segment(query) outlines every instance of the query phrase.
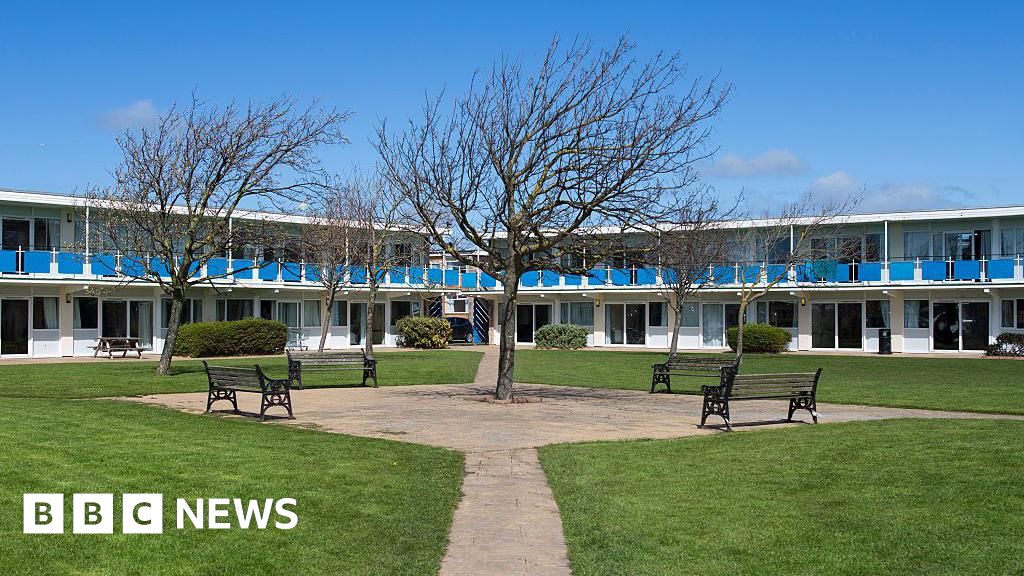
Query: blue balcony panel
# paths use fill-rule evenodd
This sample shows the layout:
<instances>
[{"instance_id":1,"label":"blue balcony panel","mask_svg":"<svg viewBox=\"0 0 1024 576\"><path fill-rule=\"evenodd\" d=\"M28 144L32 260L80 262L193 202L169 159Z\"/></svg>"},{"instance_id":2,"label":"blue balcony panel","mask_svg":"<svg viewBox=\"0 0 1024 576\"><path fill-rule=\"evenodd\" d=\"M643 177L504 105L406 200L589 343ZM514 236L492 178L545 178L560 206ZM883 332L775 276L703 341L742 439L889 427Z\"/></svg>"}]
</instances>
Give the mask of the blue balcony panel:
<instances>
[{"instance_id":1,"label":"blue balcony panel","mask_svg":"<svg viewBox=\"0 0 1024 576\"><path fill-rule=\"evenodd\" d=\"M913 281L915 278L915 263L908 261L902 261L900 262L891 262L889 265L889 281Z\"/></svg>"},{"instance_id":2,"label":"blue balcony panel","mask_svg":"<svg viewBox=\"0 0 1024 576\"><path fill-rule=\"evenodd\" d=\"M310 282L319 283L321 282L322 277L319 266L314 265L310 264L304 264L304 271L306 280Z\"/></svg>"},{"instance_id":3,"label":"blue balcony panel","mask_svg":"<svg viewBox=\"0 0 1024 576\"><path fill-rule=\"evenodd\" d=\"M207 276L212 277L222 277L227 275L228 271L228 260L225 258L211 258L207 263Z\"/></svg>"},{"instance_id":4,"label":"blue balcony panel","mask_svg":"<svg viewBox=\"0 0 1024 576\"><path fill-rule=\"evenodd\" d=\"M481 287L486 288L495 288L497 283L495 278L490 275L485 273L481 273L480 282Z\"/></svg>"},{"instance_id":5,"label":"blue balcony panel","mask_svg":"<svg viewBox=\"0 0 1024 576\"><path fill-rule=\"evenodd\" d=\"M743 270L743 279L746 284L755 284L760 281L761 267L756 265L745 266Z\"/></svg>"},{"instance_id":6,"label":"blue balcony panel","mask_svg":"<svg viewBox=\"0 0 1024 576\"><path fill-rule=\"evenodd\" d=\"M922 275L922 279L927 280L946 280L946 262L942 261L924 261L921 263Z\"/></svg>"},{"instance_id":7,"label":"blue balcony panel","mask_svg":"<svg viewBox=\"0 0 1024 576\"><path fill-rule=\"evenodd\" d=\"M1011 259L997 259L988 262L987 271L988 278L995 279L1014 279L1014 261Z\"/></svg>"},{"instance_id":8,"label":"blue balcony panel","mask_svg":"<svg viewBox=\"0 0 1024 576\"><path fill-rule=\"evenodd\" d=\"M460 272L455 269L449 269L444 271L444 282L446 287L458 287L460 279Z\"/></svg>"},{"instance_id":9,"label":"blue balcony panel","mask_svg":"<svg viewBox=\"0 0 1024 576\"><path fill-rule=\"evenodd\" d=\"M858 270L859 276L859 280L863 282L876 282L881 281L882 273L882 263L861 263Z\"/></svg>"},{"instance_id":10,"label":"blue balcony panel","mask_svg":"<svg viewBox=\"0 0 1024 576\"><path fill-rule=\"evenodd\" d=\"M663 282L667 284L675 284L678 279L678 275L674 269L662 269L661 273L662 275Z\"/></svg>"},{"instance_id":11,"label":"blue balcony panel","mask_svg":"<svg viewBox=\"0 0 1024 576\"><path fill-rule=\"evenodd\" d=\"M546 270L541 273L541 281L543 286L548 287L555 287L559 285L559 273L552 271Z\"/></svg>"},{"instance_id":12,"label":"blue balcony panel","mask_svg":"<svg viewBox=\"0 0 1024 576\"><path fill-rule=\"evenodd\" d=\"M410 267L408 274L408 282L411 284L415 284L419 285L423 284L424 280L424 269L421 267Z\"/></svg>"},{"instance_id":13,"label":"blue balcony panel","mask_svg":"<svg viewBox=\"0 0 1024 576\"><path fill-rule=\"evenodd\" d=\"M527 271L522 274L521 279L521 285L525 287L536 287L539 282L539 273L536 271Z\"/></svg>"},{"instance_id":14,"label":"blue balcony panel","mask_svg":"<svg viewBox=\"0 0 1024 576\"><path fill-rule=\"evenodd\" d=\"M606 284L606 269L591 269L588 274L588 285L597 286Z\"/></svg>"},{"instance_id":15,"label":"blue balcony panel","mask_svg":"<svg viewBox=\"0 0 1024 576\"><path fill-rule=\"evenodd\" d=\"M980 279L981 275L981 269L980 262L975 260L959 260L954 262L953 267L953 278L959 280L971 280Z\"/></svg>"},{"instance_id":16,"label":"blue balcony panel","mask_svg":"<svg viewBox=\"0 0 1024 576\"><path fill-rule=\"evenodd\" d=\"M437 268L429 268L427 271L427 282L432 285L440 285L443 281L443 276L444 270Z\"/></svg>"},{"instance_id":17,"label":"blue balcony panel","mask_svg":"<svg viewBox=\"0 0 1024 576\"><path fill-rule=\"evenodd\" d=\"M300 263L294 262L282 262L282 280L286 282L299 282L301 279L301 271L302 267Z\"/></svg>"},{"instance_id":18,"label":"blue balcony panel","mask_svg":"<svg viewBox=\"0 0 1024 576\"><path fill-rule=\"evenodd\" d=\"M96 275L111 276L116 275L116 261L115 256L108 254L95 254L91 256L91 272Z\"/></svg>"},{"instance_id":19,"label":"blue balcony panel","mask_svg":"<svg viewBox=\"0 0 1024 576\"><path fill-rule=\"evenodd\" d=\"M836 263L835 270L833 277L829 279L829 281L836 282L851 282L851 265L846 263Z\"/></svg>"},{"instance_id":20,"label":"blue balcony panel","mask_svg":"<svg viewBox=\"0 0 1024 576\"><path fill-rule=\"evenodd\" d=\"M733 284L736 280L735 268L731 266L715 266L713 270L714 282L717 284Z\"/></svg>"},{"instance_id":21,"label":"blue balcony panel","mask_svg":"<svg viewBox=\"0 0 1024 576\"><path fill-rule=\"evenodd\" d=\"M192 262L189 267L190 275L191 278L195 278L199 276L200 272L200 266L198 262Z\"/></svg>"},{"instance_id":22,"label":"blue balcony panel","mask_svg":"<svg viewBox=\"0 0 1024 576\"><path fill-rule=\"evenodd\" d=\"M656 284L657 278L657 270L653 268L641 268L636 270L636 280L638 285L652 285Z\"/></svg>"},{"instance_id":23,"label":"blue balcony panel","mask_svg":"<svg viewBox=\"0 0 1024 576\"><path fill-rule=\"evenodd\" d=\"M155 257L151 257L149 263L150 269L161 277L166 278L170 277L170 272L168 267L162 259ZM60 268L60 255L58 255L58 265Z\"/></svg>"},{"instance_id":24,"label":"blue balcony panel","mask_svg":"<svg viewBox=\"0 0 1024 576\"><path fill-rule=\"evenodd\" d=\"M616 286L621 286L630 285L631 281L631 271L627 269L617 268L611 268L611 283Z\"/></svg>"},{"instance_id":25,"label":"blue balcony panel","mask_svg":"<svg viewBox=\"0 0 1024 576\"><path fill-rule=\"evenodd\" d=\"M464 288L475 289L477 286L477 273L461 273L460 284L463 289Z\"/></svg>"},{"instance_id":26,"label":"blue balcony panel","mask_svg":"<svg viewBox=\"0 0 1024 576\"><path fill-rule=\"evenodd\" d=\"M811 262L805 262L804 264L796 264L795 271L796 282L816 282L817 278L815 274L814 267Z\"/></svg>"},{"instance_id":27,"label":"blue balcony panel","mask_svg":"<svg viewBox=\"0 0 1024 576\"><path fill-rule=\"evenodd\" d=\"M17 272L17 252L10 250L0 251L0 272L7 273L13 273Z\"/></svg>"},{"instance_id":28,"label":"blue balcony panel","mask_svg":"<svg viewBox=\"0 0 1024 576\"><path fill-rule=\"evenodd\" d=\"M143 279L148 277L144 260L137 257L127 256L122 256L121 263L121 271L122 275L134 278Z\"/></svg>"},{"instance_id":29,"label":"blue balcony panel","mask_svg":"<svg viewBox=\"0 0 1024 576\"><path fill-rule=\"evenodd\" d=\"M246 259L237 259L232 261L232 276L236 278L250 280L253 278L253 267L255 264L254 260Z\"/></svg>"},{"instance_id":30,"label":"blue balcony panel","mask_svg":"<svg viewBox=\"0 0 1024 576\"><path fill-rule=\"evenodd\" d=\"M26 251L24 258L24 271L28 273L39 273L46 274L50 273L50 265L52 258L52 253L48 251Z\"/></svg>"},{"instance_id":31,"label":"blue balcony panel","mask_svg":"<svg viewBox=\"0 0 1024 576\"><path fill-rule=\"evenodd\" d=\"M74 275L83 273L84 269L84 256L80 254L61 252L57 254L58 273L63 274L70 274Z\"/></svg>"},{"instance_id":32,"label":"blue balcony panel","mask_svg":"<svg viewBox=\"0 0 1024 576\"><path fill-rule=\"evenodd\" d=\"M818 281L837 282L838 270L839 263L835 260L817 260L810 263L814 281ZM847 271L847 279L848 277L848 269Z\"/></svg>"},{"instance_id":33,"label":"blue balcony panel","mask_svg":"<svg viewBox=\"0 0 1024 576\"><path fill-rule=\"evenodd\" d=\"M393 284L403 284L407 283L406 278L406 272L405 268L392 268L388 274L388 281Z\"/></svg>"},{"instance_id":34,"label":"blue balcony panel","mask_svg":"<svg viewBox=\"0 0 1024 576\"><path fill-rule=\"evenodd\" d=\"M367 271L365 267L359 266L355 266L350 268L350 281L354 284L365 284L367 280Z\"/></svg>"},{"instance_id":35,"label":"blue balcony panel","mask_svg":"<svg viewBox=\"0 0 1024 576\"><path fill-rule=\"evenodd\" d=\"M262 262L258 272L258 279L265 281L276 281L278 276L279 268L279 263L275 262Z\"/></svg>"},{"instance_id":36,"label":"blue balcony panel","mask_svg":"<svg viewBox=\"0 0 1024 576\"><path fill-rule=\"evenodd\" d=\"M565 274L563 277L566 286L582 286L582 279L581 275L577 274Z\"/></svg>"},{"instance_id":37,"label":"blue balcony panel","mask_svg":"<svg viewBox=\"0 0 1024 576\"><path fill-rule=\"evenodd\" d=\"M768 283L784 283L788 282L788 278L787 267L782 264L770 264L766 266L765 276Z\"/></svg>"}]
</instances>

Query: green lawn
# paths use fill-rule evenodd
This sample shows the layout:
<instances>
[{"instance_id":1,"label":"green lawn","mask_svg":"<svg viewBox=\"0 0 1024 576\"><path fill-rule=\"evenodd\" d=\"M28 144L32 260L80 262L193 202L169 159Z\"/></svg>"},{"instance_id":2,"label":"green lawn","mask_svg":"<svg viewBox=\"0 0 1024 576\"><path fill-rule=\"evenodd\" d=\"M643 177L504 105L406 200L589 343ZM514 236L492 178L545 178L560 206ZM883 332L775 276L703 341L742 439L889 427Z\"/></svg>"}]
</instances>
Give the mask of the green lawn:
<instances>
[{"instance_id":1,"label":"green lawn","mask_svg":"<svg viewBox=\"0 0 1024 576\"><path fill-rule=\"evenodd\" d=\"M155 360L73 363L23 364L0 367L3 377L0 386L0 397L71 398L122 396L206 390L208 385L202 363L197 360L175 360L172 364L173 376L165 377L155 375ZM439 350L410 352L375 352L378 362L378 381L381 386L419 384L469 383L473 381L482 353L474 351ZM310 372L303 377L305 387L318 387L360 384L362 373L352 370L334 372ZM284 378L287 374L287 363L283 355L256 358L236 359L211 359L210 364L227 365L260 365L270 376Z\"/></svg>"},{"instance_id":2,"label":"green lawn","mask_svg":"<svg viewBox=\"0 0 1024 576\"><path fill-rule=\"evenodd\" d=\"M924 358L868 356L794 355L767 356L747 354L744 359L743 371L750 373L779 372L812 372L819 367L823 368L818 395L818 401L899 407L1024 414L1024 362L981 358ZM665 359L665 353L641 352L518 350L516 358L516 382L644 390L650 389L651 364ZM701 385L711 383L707 378L673 379L673 391L696 393Z\"/></svg>"},{"instance_id":3,"label":"green lawn","mask_svg":"<svg viewBox=\"0 0 1024 576\"><path fill-rule=\"evenodd\" d=\"M436 575L461 484L462 456L454 451L382 440L358 438L218 417L197 417L159 408L99 400L51 400L9 399L0 412L0 440L4 446L0 466L0 566L3 574L48 575L340 574L353 575ZM176 498L296 498L299 523L293 530L218 530L176 529L174 503ZM75 493L111 493L115 494L115 535L71 535L71 495ZM120 498L123 493L163 493L164 503L164 535L120 535ZM23 535L21 521L22 493L65 493L65 535Z\"/></svg>"},{"instance_id":4,"label":"green lawn","mask_svg":"<svg viewBox=\"0 0 1024 576\"><path fill-rule=\"evenodd\" d=\"M562 445L541 448L541 460L560 506L574 575L761 575L765 574L838 575L956 575L1021 574L1024 543L1024 486L1019 482L1024 456L1024 421L919 421L913 420L825 425L674 440Z\"/></svg>"}]
</instances>

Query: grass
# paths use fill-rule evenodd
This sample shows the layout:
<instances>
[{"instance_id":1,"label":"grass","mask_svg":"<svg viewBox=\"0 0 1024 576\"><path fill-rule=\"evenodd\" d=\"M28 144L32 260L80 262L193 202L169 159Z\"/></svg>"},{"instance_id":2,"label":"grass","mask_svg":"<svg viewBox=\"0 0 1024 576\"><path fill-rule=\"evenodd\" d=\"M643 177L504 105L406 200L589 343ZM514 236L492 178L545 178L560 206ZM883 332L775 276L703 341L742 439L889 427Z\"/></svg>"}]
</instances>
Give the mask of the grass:
<instances>
[{"instance_id":1,"label":"grass","mask_svg":"<svg viewBox=\"0 0 1024 576\"><path fill-rule=\"evenodd\" d=\"M456 452L383 440L359 438L216 417L200 417L158 408L101 400L51 400L9 399L0 413L0 438L5 450L0 462L0 562L4 575L135 574L145 575L246 574L436 575L461 484L462 456ZM296 498L299 523L293 530L204 530L175 528L174 500L178 498ZM120 535L120 499L122 493L163 493L165 532L161 535ZM21 518L22 493L65 493L65 535L22 535ZM115 535L71 535L71 493L114 493Z\"/></svg>"},{"instance_id":2,"label":"grass","mask_svg":"<svg viewBox=\"0 0 1024 576\"><path fill-rule=\"evenodd\" d=\"M972 358L932 358L816 355L784 355L776 356L747 354L744 358L743 371L749 373L782 372L812 372L819 367L823 368L818 394L819 402L998 413L1024 414L1024 361ZM519 350L516 357L516 382L592 387L649 390L652 363L664 361L665 353L643 352ZM673 391L696 393L701 385L711 383L707 378L673 379Z\"/></svg>"},{"instance_id":3,"label":"grass","mask_svg":"<svg viewBox=\"0 0 1024 576\"><path fill-rule=\"evenodd\" d=\"M1024 488L1019 481L1024 452L1024 421L928 421L912 420L841 424L663 441L646 441L550 446L541 449L541 459L560 507L575 576L688 574L741 576L769 574L924 575L1020 574L1024 545Z\"/></svg>"},{"instance_id":4,"label":"grass","mask_svg":"<svg viewBox=\"0 0 1024 576\"><path fill-rule=\"evenodd\" d=\"M36 364L15 364L1 367L4 376L0 389L0 397L53 398L78 398L124 396L164 393L204 391L208 386L201 361L176 359L172 364L172 375L166 378L155 374L156 362L150 360ZM420 384L468 383L473 381L482 352L440 350L436 351L374 352L378 362L378 381L381 386ZM352 370L333 372L311 372L304 374L303 383L305 387L322 387L359 385L362 373ZM211 359L209 363L220 365L259 365L272 377L284 378L287 374L287 362L283 355L256 358Z\"/></svg>"}]
</instances>

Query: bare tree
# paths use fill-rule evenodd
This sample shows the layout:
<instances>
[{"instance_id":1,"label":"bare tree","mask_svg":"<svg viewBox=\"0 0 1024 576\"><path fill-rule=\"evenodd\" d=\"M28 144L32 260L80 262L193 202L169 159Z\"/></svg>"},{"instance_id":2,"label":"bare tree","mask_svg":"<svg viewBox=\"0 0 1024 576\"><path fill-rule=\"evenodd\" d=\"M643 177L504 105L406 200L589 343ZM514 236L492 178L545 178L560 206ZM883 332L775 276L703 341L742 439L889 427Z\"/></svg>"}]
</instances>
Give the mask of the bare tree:
<instances>
[{"instance_id":1,"label":"bare tree","mask_svg":"<svg viewBox=\"0 0 1024 576\"><path fill-rule=\"evenodd\" d=\"M698 293L710 284L712 266L726 257L724 225L725 221L735 216L739 201L730 208L724 209L720 207L718 198L706 187L699 187L687 194L673 213L673 218L658 231L656 244L651 259L662 271L662 284L670 294L669 303L675 317L670 342L670 355L677 354L678 340L686 305L691 300L695 300Z\"/></svg>"},{"instance_id":2,"label":"bare tree","mask_svg":"<svg viewBox=\"0 0 1024 576\"><path fill-rule=\"evenodd\" d=\"M810 268L811 262L829 256L843 257L836 252L824 250L818 239L836 238L845 224L846 218L860 202L860 195L856 194L838 198L817 199L812 193L806 193L794 201L783 204L777 211L766 211L761 219L732 222L734 229L729 242L732 259L735 263L732 270L739 300L738 325L736 355L742 363L745 317L748 306L784 282L803 283L816 281ZM847 247L838 247L845 252Z\"/></svg>"},{"instance_id":3,"label":"bare tree","mask_svg":"<svg viewBox=\"0 0 1024 576\"><path fill-rule=\"evenodd\" d=\"M380 289L393 269L411 267L416 245L422 237L406 218L406 212L401 209L404 199L397 189L393 188L386 179L375 176L354 175L342 186L341 191L353 225L349 254L349 261L353 274L365 276L367 291L366 320L364 330L366 355L373 357L373 325L376 313L375 306Z\"/></svg>"},{"instance_id":4,"label":"bare tree","mask_svg":"<svg viewBox=\"0 0 1024 576\"><path fill-rule=\"evenodd\" d=\"M593 51L588 44L574 43L564 50L553 40L538 70L530 75L517 62L502 60L443 115L440 98L426 104L423 118L394 137L383 123L379 128L377 145L388 181L401 191L433 242L455 260L479 267L502 282L505 307L502 317L496 399L511 397L515 343L514 320L520 277L530 270L580 271L602 249L596 240L610 225L623 230L658 219L663 198L677 192L676 178L709 153L704 150L711 124L727 97L728 87L699 79L683 86L684 71L677 56L658 55L643 63L636 62L632 43L622 38L611 50ZM479 263L464 250L472 247L488 255Z\"/></svg>"},{"instance_id":5,"label":"bare tree","mask_svg":"<svg viewBox=\"0 0 1024 576\"><path fill-rule=\"evenodd\" d=\"M324 349L338 292L351 283L352 270L349 249L361 236L357 231L353 217L353 208L347 191L335 186L326 190L308 211L310 224L302 228L300 239L303 249L303 259L306 264L306 278L319 284L322 288L321 294L324 304L325 313L321 319L321 332L318 349L321 353Z\"/></svg>"},{"instance_id":6,"label":"bare tree","mask_svg":"<svg viewBox=\"0 0 1024 576\"><path fill-rule=\"evenodd\" d=\"M210 273L206 266L211 259L253 239L253 232L262 226L233 226L233 219L264 201L270 203L287 202L300 198L321 184L316 152L319 146L344 142L340 127L348 114L314 106L299 110L292 99L283 97L264 104L251 104L244 108L232 104L222 108L207 106L195 100L186 108L172 107L154 127L126 133L117 140L124 156L113 175L113 185L89 192L87 200L91 208L91 219L105 249L122 254L120 274L128 281L155 282L172 301L167 333L157 373L168 375L187 288L228 276L229 272Z\"/></svg>"}]
</instances>

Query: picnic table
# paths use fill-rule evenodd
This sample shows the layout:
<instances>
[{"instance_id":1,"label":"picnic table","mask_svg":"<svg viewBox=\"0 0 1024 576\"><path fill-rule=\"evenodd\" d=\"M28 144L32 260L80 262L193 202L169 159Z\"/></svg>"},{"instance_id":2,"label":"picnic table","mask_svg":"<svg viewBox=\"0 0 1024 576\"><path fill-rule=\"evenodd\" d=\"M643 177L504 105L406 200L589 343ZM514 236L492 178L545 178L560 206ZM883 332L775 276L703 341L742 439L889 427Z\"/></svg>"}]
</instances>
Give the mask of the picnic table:
<instances>
[{"instance_id":1,"label":"picnic table","mask_svg":"<svg viewBox=\"0 0 1024 576\"><path fill-rule=\"evenodd\" d=\"M113 353L122 352L122 358L125 358L128 352L136 352L140 359L143 349L139 344L140 339L136 337L100 337L96 345L91 347L94 349L94 357L98 357L100 353L108 354L108 358L112 359Z\"/></svg>"}]
</instances>

